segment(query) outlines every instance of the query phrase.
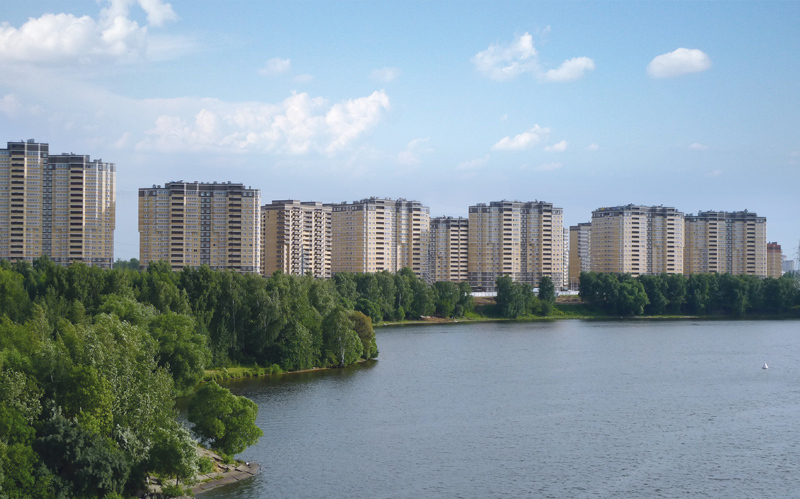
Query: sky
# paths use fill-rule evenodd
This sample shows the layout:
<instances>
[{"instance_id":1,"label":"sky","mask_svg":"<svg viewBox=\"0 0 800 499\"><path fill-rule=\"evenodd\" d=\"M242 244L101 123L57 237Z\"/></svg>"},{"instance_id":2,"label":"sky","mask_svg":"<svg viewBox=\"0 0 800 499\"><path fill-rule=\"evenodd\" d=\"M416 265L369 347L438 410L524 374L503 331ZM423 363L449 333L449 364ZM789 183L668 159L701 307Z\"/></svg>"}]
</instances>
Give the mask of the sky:
<instances>
[{"instance_id":1,"label":"sky","mask_svg":"<svg viewBox=\"0 0 800 499\"><path fill-rule=\"evenodd\" d=\"M260 189L264 205L274 199L332 202L352 201L372 196L418 200L430 207L431 216L467 216L470 205L502 200L547 201L564 209L564 226L588 221L597 207L633 204L673 206L687 214L708 210L749 210L767 218L768 240L780 242L787 257L795 258L800 240L800 2L576 2L361 1L57 0L10 0L0 12L0 143L31 139L50 144L51 153L85 154L117 165L117 218L114 258L138 258L137 189L171 181L234 182Z\"/></svg>"}]
</instances>

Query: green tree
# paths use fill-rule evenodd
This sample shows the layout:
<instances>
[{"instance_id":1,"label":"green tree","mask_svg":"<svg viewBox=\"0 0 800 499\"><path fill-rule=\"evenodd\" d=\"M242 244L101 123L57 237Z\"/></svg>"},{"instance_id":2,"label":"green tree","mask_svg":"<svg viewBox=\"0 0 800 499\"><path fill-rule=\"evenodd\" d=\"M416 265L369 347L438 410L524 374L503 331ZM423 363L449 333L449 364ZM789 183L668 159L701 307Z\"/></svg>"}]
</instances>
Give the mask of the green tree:
<instances>
[{"instance_id":1,"label":"green tree","mask_svg":"<svg viewBox=\"0 0 800 499\"><path fill-rule=\"evenodd\" d=\"M160 429L156 431L150 451L148 462L150 470L168 477L174 477L177 483L181 480L185 481L193 478L198 473L198 460L197 445L188 430L176 423L170 429Z\"/></svg>"},{"instance_id":2,"label":"green tree","mask_svg":"<svg viewBox=\"0 0 800 499\"><path fill-rule=\"evenodd\" d=\"M159 315L152 319L149 325L150 335L158 342L158 353L156 357L159 366L167 368L172 375L175 388L178 393L186 393L199 383L203 376L205 368L209 360L209 354L206 344L206 338L197 332L194 318L188 315L167 312Z\"/></svg>"},{"instance_id":3,"label":"green tree","mask_svg":"<svg viewBox=\"0 0 800 499\"><path fill-rule=\"evenodd\" d=\"M456 306L459 300L459 289L455 283L447 281L442 281L434 283L435 298L435 306L436 314L446 318L454 315Z\"/></svg>"},{"instance_id":4,"label":"green tree","mask_svg":"<svg viewBox=\"0 0 800 499\"><path fill-rule=\"evenodd\" d=\"M363 313L356 311L350 311L349 318L353 324L353 328L357 334L362 344L362 358L367 359L372 359L378 356L378 352L375 335L371 319Z\"/></svg>"},{"instance_id":5,"label":"green tree","mask_svg":"<svg viewBox=\"0 0 800 499\"><path fill-rule=\"evenodd\" d=\"M255 424L259 407L253 402L245 397L233 395L229 390L221 387L212 381L203 385L191 400L188 409L188 420L192 423L195 434L210 443L211 447L229 455L240 453L250 445L254 444L263 433Z\"/></svg>"},{"instance_id":6,"label":"green tree","mask_svg":"<svg viewBox=\"0 0 800 499\"><path fill-rule=\"evenodd\" d=\"M550 276L545 275L540 279L538 297L539 301L541 304L541 313L546 316L550 314L556 300L556 294L555 287Z\"/></svg>"}]
</instances>

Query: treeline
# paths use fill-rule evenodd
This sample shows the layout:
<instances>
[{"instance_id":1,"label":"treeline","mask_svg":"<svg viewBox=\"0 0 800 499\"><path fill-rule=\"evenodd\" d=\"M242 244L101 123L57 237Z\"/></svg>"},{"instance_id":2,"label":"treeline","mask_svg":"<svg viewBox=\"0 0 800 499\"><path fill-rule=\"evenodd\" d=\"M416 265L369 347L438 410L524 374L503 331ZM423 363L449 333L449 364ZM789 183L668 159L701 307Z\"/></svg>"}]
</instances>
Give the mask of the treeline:
<instances>
[{"instance_id":1,"label":"treeline","mask_svg":"<svg viewBox=\"0 0 800 499\"><path fill-rule=\"evenodd\" d=\"M787 274L779 278L762 278L746 275L718 274L694 274L687 277L677 274L644 275L634 278L628 274L582 272L580 278L580 296L583 301L607 314L623 316L638 315L677 315L681 314L702 315L726 315L738 317L749 314L764 315L800 315L800 279L795 275Z\"/></svg>"}]
</instances>

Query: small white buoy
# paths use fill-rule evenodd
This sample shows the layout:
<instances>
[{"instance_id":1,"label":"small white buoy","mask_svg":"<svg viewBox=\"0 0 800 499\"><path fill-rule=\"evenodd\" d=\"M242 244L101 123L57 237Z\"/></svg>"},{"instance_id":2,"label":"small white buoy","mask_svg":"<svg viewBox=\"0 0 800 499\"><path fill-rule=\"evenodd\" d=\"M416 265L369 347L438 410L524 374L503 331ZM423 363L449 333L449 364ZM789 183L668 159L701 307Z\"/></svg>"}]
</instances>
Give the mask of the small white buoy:
<instances>
[{"instance_id":1,"label":"small white buoy","mask_svg":"<svg viewBox=\"0 0 800 499\"><path fill-rule=\"evenodd\" d=\"M769 368L766 362L765 362L762 367L762 369L767 370L765 369L769 369Z\"/></svg>"}]
</instances>

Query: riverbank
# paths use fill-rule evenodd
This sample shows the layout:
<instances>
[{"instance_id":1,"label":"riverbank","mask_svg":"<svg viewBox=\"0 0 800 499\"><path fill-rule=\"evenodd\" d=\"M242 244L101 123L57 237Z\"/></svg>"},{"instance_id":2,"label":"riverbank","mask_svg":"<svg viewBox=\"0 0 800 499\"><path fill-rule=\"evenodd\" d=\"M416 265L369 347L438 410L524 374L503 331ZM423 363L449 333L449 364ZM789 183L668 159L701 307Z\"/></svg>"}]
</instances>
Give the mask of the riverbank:
<instances>
[{"instance_id":1,"label":"riverbank","mask_svg":"<svg viewBox=\"0 0 800 499\"><path fill-rule=\"evenodd\" d=\"M252 478L260 472L260 466L255 463L240 461L235 461L229 464L225 463L221 456L207 449L198 446L198 453L201 458L208 458L212 463L212 471L197 475L189 482L195 484L184 488L184 492L191 490L191 494L195 496L222 486ZM154 499L166 497L163 493L164 488L175 485L175 479L161 479L151 475L148 479L147 490L138 497L142 499ZM185 495L179 497L192 497Z\"/></svg>"}]
</instances>

